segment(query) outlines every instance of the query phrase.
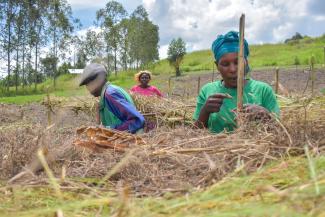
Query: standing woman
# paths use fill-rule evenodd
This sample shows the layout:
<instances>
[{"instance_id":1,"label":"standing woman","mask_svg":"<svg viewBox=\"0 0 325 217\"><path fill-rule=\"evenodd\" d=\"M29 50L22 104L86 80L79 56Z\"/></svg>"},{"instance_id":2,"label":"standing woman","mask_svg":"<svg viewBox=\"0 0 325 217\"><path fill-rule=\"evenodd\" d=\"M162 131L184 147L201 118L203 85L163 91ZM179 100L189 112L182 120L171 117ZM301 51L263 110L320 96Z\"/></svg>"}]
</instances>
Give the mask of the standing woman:
<instances>
[{"instance_id":1,"label":"standing woman","mask_svg":"<svg viewBox=\"0 0 325 217\"><path fill-rule=\"evenodd\" d=\"M135 74L135 80L140 83L139 84L131 88L130 92L133 94L138 94L146 96L152 96L163 97L162 93L158 90L155 86L149 85L150 79L151 81L152 76L151 72L147 71L140 71L139 73Z\"/></svg>"},{"instance_id":2,"label":"standing woman","mask_svg":"<svg viewBox=\"0 0 325 217\"><path fill-rule=\"evenodd\" d=\"M221 80L210 83L203 86L197 98L197 103L195 112L193 116L196 126L200 128L208 128L211 132L218 133L224 131L233 131L237 126L235 118L235 113L237 101L237 68L238 62L239 36L238 32L231 31L226 34L218 36L212 45L212 51L214 55L216 65L223 79ZM274 93L269 84L251 79L244 79L243 100L244 105L243 112L256 118L271 118L271 112L276 116L279 116L279 107ZM249 53L248 42L244 39L245 74L249 71L248 59Z\"/></svg>"}]
</instances>

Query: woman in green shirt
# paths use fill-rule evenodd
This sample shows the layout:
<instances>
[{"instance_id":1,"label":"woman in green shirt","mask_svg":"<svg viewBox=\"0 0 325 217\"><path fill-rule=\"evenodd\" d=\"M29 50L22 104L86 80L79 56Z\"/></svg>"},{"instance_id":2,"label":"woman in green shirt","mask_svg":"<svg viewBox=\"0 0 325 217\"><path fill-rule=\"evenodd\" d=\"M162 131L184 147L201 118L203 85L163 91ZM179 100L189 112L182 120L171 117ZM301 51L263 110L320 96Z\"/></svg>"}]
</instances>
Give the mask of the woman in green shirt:
<instances>
[{"instance_id":1,"label":"woman in green shirt","mask_svg":"<svg viewBox=\"0 0 325 217\"><path fill-rule=\"evenodd\" d=\"M202 88L197 99L197 106L193 117L195 120L195 126L202 128L207 128L212 132L218 133L224 131L233 131L236 127L235 115L234 110L236 109L237 101L237 70L239 43L239 36L238 32L231 31L224 35L219 35L212 45L212 49L215 59L216 65L222 77L222 80L206 84ZM256 114L260 117L270 117L270 113L273 113L277 116L279 116L279 107L274 93L271 87L267 84L263 82L250 79L245 79L244 83L243 96L244 107L243 112L250 114ZM246 40L244 40L245 72L249 72L249 67L247 59L249 55L249 49Z\"/></svg>"}]
</instances>

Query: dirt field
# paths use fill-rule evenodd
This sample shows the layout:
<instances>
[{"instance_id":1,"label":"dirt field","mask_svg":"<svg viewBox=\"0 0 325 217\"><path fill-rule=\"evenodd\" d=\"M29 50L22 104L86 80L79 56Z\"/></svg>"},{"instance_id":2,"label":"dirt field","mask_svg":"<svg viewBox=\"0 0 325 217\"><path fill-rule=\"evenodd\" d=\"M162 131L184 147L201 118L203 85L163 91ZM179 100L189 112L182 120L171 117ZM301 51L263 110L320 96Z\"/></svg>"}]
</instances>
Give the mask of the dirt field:
<instances>
[{"instance_id":1,"label":"dirt field","mask_svg":"<svg viewBox=\"0 0 325 217\"><path fill-rule=\"evenodd\" d=\"M310 75L309 69L298 69L296 73L296 68L288 69L281 69L280 67L279 78L280 82L288 91L290 95L311 94L311 81L308 82ZM215 80L222 78L217 71L213 77L212 73L198 75L194 75L188 76L188 75L173 79L173 94L176 96L187 96L192 97L197 95L198 85L198 77L200 77L200 85L201 87L205 84L212 81L212 77ZM266 69L262 70L252 70L251 77L256 80L260 80L273 85L274 79L274 69ZM325 89L325 69L317 69L316 72L316 78L314 86L316 94L320 94L320 90Z\"/></svg>"}]
</instances>

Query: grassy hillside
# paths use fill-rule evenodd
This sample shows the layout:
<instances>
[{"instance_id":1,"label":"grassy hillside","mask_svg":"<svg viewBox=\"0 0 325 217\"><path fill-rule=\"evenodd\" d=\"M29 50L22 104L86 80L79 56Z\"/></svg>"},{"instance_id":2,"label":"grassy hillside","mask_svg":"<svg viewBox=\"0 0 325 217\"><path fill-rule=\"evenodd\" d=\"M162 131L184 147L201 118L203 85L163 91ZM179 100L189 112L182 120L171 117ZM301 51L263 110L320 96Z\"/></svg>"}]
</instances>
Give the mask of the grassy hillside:
<instances>
[{"instance_id":1,"label":"grassy hillside","mask_svg":"<svg viewBox=\"0 0 325 217\"><path fill-rule=\"evenodd\" d=\"M311 55L314 55L316 59L316 64L324 64L324 57L325 35L321 37L315 38L305 38L301 40L291 42L287 44L280 43L278 44L250 45L250 53L249 62L252 69L257 68L273 66L294 66L295 58L297 57L301 65L308 65ZM181 66L181 71L186 72L212 70L214 66L213 64L214 60L211 50L204 50L190 53L186 55ZM153 66L151 69L155 74L167 73L174 74L174 68L170 67L167 60L162 60Z\"/></svg>"}]
</instances>

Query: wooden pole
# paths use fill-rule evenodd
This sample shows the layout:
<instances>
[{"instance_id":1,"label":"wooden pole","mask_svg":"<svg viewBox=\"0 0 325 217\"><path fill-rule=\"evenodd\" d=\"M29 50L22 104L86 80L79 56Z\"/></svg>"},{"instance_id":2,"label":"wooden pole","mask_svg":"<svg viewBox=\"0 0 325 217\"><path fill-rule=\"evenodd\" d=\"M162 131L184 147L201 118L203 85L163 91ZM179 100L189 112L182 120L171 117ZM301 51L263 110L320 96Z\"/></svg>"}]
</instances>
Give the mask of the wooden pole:
<instances>
[{"instance_id":1,"label":"wooden pole","mask_svg":"<svg viewBox=\"0 0 325 217\"><path fill-rule=\"evenodd\" d=\"M51 112L51 103L49 91L49 90L48 86L46 89L47 93L47 117L48 125L49 127L52 123Z\"/></svg>"},{"instance_id":2,"label":"wooden pole","mask_svg":"<svg viewBox=\"0 0 325 217\"><path fill-rule=\"evenodd\" d=\"M200 92L200 88L201 84L200 86L201 81L199 80L201 80L199 75L197 82L197 94L201 93Z\"/></svg>"},{"instance_id":3,"label":"wooden pole","mask_svg":"<svg viewBox=\"0 0 325 217\"><path fill-rule=\"evenodd\" d=\"M213 64L212 71L213 69L212 74L212 83L214 80L215 68L214 69L215 63L213 61Z\"/></svg>"},{"instance_id":4,"label":"wooden pole","mask_svg":"<svg viewBox=\"0 0 325 217\"><path fill-rule=\"evenodd\" d=\"M325 67L325 45L324 47L324 69Z\"/></svg>"},{"instance_id":5,"label":"wooden pole","mask_svg":"<svg viewBox=\"0 0 325 217\"><path fill-rule=\"evenodd\" d=\"M240 18L240 24L239 31L240 37L239 46L238 63L237 82L237 109L239 113L243 108L243 96L244 76L244 70L245 66L244 57L244 38L245 18L245 14L242 14Z\"/></svg>"},{"instance_id":6,"label":"wooden pole","mask_svg":"<svg viewBox=\"0 0 325 217\"><path fill-rule=\"evenodd\" d=\"M279 67L276 67L275 74L275 93L278 94L279 88Z\"/></svg>"},{"instance_id":7,"label":"wooden pole","mask_svg":"<svg viewBox=\"0 0 325 217\"><path fill-rule=\"evenodd\" d=\"M311 83L312 81L311 86L312 84L311 91L312 95L314 95L314 90L315 74L314 65L316 61L315 58L315 57L313 54L311 57Z\"/></svg>"},{"instance_id":8,"label":"wooden pole","mask_svg":"<svg viewBox=\"0 0 325 217\"><path fill-rule=\"evenodd\" d=\"M169 77L168 82L168 95L170 98L171 94L171 77Z\"/></svg>"}]
</instances>

